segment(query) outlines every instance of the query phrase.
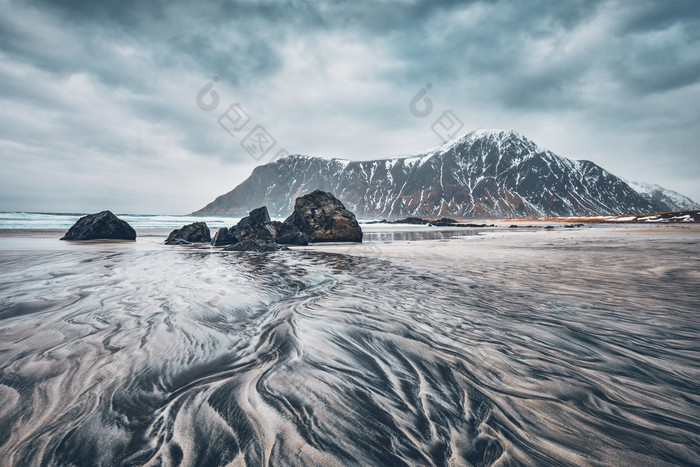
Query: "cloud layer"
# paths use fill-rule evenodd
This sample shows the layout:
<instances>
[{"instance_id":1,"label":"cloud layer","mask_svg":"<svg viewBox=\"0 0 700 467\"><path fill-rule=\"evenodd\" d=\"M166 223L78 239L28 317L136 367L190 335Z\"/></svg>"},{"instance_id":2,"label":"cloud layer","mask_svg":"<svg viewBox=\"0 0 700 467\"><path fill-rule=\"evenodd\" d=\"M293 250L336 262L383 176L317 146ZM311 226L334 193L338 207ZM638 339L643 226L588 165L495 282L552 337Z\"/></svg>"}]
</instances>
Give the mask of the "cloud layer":
<instances>
[{"instance_id":1,"label":"cloud layer","mask_svg":"<svg viewBox=\"0 0 700 467\"><path fill-rule=\"evenodd\" d=\"M265 163L281 149L292 153L365 159L417 152L440 142L429 126L442 110L453 109L467 128L513 128L562 156L591 160L624 178L660 184L700 200L700 159L695 136L700 133L700 5L695 1L656 2L590 1L500 1L492 2L395 0L383 2L226 1L201 4L173 1L138 2L50 1L19 2L3 0L0 21L0 157L0 210L93 211L109 208L118 212L159 213L190 213L246 178L258 162L241 147L241 140L252 126L262 125L277 143L260 161ZM231 104L239 103L251 119L240 133L228 134L216 121ZM409 113L408 101L429 83L434 112L420 119ZM196 94L211 81L220 105L210 112L198 108Z\"/></svg>"}]
</instances>

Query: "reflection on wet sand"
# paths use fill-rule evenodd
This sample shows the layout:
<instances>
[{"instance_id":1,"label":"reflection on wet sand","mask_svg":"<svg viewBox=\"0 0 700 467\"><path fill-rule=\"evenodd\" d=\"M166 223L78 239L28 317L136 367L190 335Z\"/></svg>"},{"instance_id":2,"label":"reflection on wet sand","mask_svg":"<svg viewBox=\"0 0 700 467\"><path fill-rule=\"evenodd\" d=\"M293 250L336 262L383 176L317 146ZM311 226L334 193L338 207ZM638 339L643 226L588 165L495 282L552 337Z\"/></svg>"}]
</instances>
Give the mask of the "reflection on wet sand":
<instances>
[{"instance_id":1,"label":"reflection on wet sand","mask_svg":"<svg viewBox=\"0 0 700 467\"><path fill-rule=\"evenodd\" d=\"M454 238L448 242L381 244L358 254L341 245L264 254L199 249L112 245L27 252L0 251L0 456L10 465L237 465L553 465L693 465L699 456L698 367L697 337L700 332L696 238L629 238L612 235L589 236L567 232L567 237ZM403 232L392 241L416 239Z\"/></svg>"}]
</instances>

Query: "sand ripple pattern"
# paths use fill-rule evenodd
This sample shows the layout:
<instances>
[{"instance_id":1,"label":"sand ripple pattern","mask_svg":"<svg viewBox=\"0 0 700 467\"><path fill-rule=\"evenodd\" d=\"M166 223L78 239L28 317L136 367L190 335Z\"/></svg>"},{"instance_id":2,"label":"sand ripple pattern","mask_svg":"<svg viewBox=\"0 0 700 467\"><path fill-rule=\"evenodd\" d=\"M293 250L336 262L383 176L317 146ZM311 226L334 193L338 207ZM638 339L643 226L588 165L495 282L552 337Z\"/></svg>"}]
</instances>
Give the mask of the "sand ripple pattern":
<instances>
[{"instance_id":1,"label":"sand ripple pattern","mask_svg":"<svg viewBox=\"0 0 700 467\"><path fill-rule=\"evenodd\" d=\"M698 263L676 261L688 252L687 246L669 247L654 259L640 257L626 262L627 274L614 273L616 251L591 252L586 260L545 271L535 262L524 261L516 268L471 264L453 265L441 273L422 267L339 253L296 251L262 255L180 249L59 251L33 255L4 253L0 275L0 461L4 465L573 465L693 465L700 457L700 382Z\"/></svg>"}]
</instances>

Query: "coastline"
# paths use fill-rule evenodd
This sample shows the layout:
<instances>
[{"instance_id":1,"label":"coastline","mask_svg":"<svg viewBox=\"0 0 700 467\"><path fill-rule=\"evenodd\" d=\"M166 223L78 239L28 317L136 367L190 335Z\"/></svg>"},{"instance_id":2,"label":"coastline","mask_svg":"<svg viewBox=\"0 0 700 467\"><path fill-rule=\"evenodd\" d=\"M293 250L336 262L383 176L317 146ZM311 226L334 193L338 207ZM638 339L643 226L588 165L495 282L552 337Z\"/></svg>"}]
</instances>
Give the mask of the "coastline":
<instances>
[{"instance_id":1,"label":"coastline","mask_svg":"<svg viewBox=\"0 0 700 467\"><path fill-rule=\"evenodd\" d=\"M680 235L684 232L700 232L700 223L633 223L589 222L573 228L564 228L561 224L572 224L564 220L558 221L532 219L514 220L494 219L483 221L495 227L437 227L421 225L401 224L361 224L362 229L370 238L369 242L376 243L388 243L380 236L387 234L414 233L417 241L422 234L429 240L434 240L430 234L442 233L448 236L490 236L500 234L522 234L527 232L568 233L586 231L601 231L644 234L642 233L655 234ZM0 239L9 238L28 238L59 239L65 234L67 229L61 228L39 229L0 229ZM147 228L145 229L135 229L137 233L136 243L141 239L149 239L166 238L173 229L167 228ZM87 242L79 242L75 244L86 243L96 244L111 242L104 240L96 240ZM110 243L118 243L123 242L117 240ZM325 244L321 243L312 246L321 246ZM549 225L554 228L546 230ZM510 226L518 226L517 229Z\"/></svg>"}]
</instances>

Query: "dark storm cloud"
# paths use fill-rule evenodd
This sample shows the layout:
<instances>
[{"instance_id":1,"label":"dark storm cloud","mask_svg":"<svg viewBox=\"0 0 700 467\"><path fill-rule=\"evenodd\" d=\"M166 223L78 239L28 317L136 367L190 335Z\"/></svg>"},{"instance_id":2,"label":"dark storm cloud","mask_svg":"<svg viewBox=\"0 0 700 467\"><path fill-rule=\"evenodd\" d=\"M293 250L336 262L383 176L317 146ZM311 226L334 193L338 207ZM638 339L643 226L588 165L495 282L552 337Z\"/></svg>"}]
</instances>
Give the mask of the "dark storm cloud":
<instances>
[{"instance_id":1,"label":"dark storm cloud","mask_svg":"<svg viewBox=\"0 0 700 467\"><path fill-rule=\"evenodd\" d=\"M119 185L132 186L151 204L118 206L120 211L191 211L242 180L256 163L215 120L227 105L237 101L289 151L366 158L419 150L435 142L427 120L418 120L407 113L407 101L428 82L437 111L450 107L465 121L465 129L494 126L514 128L566 156L591 159L622 176L660 183L700 198L700 173L694 136L698 131L698 118L691 104L700 98L700 5L695 1L652 2L594 1L442 1L416 0L336 2L326 1L215 1L200 3L177 1L47 1L17 2L4 0L0 20L1 137L0 158L16 173L6 174L2 209L43 209L40 199L71 204L53 209L90 209L89 200L54 196L71 183L98 189L106 176L111 178L116 201L137 198L132 192L119 198ZM195 94L215 75L222 105L213 112L202 112L194 104ZM62 161L75 170L75 163L84 167L47 180L43 168L61 171ZM23 206L17 187L33 187Z\"/></svg>"},{"instance_id":2,"label":"dark storm cloud","mask_svg":"<svg viewBox=\"0 0 700 467\"><path fill-rule=\"evenodd\" d=\"M663 2L648 0L646 1L630 3L628 13L620 23L619 31L623 33L642 33L661 30L677 25L690 33L694 33L695 37L700 33L697 28L700 18L700 8L695 0L678 0Z\"/></svg>"}]
</instances>

